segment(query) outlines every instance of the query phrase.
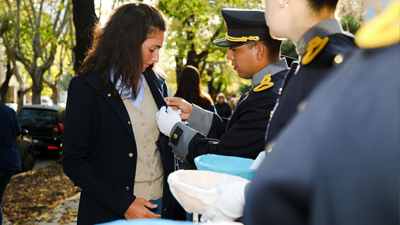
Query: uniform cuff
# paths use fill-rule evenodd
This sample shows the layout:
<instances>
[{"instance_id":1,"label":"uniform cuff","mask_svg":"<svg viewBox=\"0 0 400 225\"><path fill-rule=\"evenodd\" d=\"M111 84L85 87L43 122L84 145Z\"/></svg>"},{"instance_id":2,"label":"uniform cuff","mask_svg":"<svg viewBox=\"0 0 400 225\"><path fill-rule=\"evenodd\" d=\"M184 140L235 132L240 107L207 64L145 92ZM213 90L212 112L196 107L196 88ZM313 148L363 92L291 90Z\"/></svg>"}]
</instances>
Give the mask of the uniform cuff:
<instances>
[{"instance_id":1,"label":"uniform cuff","mask_svg":"<svg viewBox=\"0 0 400 225\"><path fill-rule=\"evenodd\" d=\"M198 106L194 104L191 105L193 105L193 109L187 121L189 126L195 130L207 136L210 130L212 123L213 118L215 114L207 110L205 110Z\"/></svg>"},{"instance_id":2,"label":"uniform cuff","mask_svg":"<svg viewBox=\"0 0 400 225\"><path fill-rule=\"evenodd\" d=\"M179 155L176 157L186 160L189 151L188 148L189 144L192 139L197 133L197 131L187 126L183 123L181 122L177 122L173 127L171 131L170 137L170 141L173 153Z\"/></svg>"}]
</instances>

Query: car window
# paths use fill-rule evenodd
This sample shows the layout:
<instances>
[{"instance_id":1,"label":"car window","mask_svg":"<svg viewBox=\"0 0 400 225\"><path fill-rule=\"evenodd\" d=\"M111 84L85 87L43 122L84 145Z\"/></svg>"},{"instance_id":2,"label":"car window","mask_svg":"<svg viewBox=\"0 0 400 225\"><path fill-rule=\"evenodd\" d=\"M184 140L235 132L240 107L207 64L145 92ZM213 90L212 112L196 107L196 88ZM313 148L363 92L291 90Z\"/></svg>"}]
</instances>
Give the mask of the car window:
<instances>
[{"instance_id":1,"label":"car window","mask_svg":"<svg viewBox=\"0 0 400 225\"><path fill-rule=\"evenodd\" d=\"M36 109L21 109L21 110L18 115L20 122L27 121L46 121L56 123L57 121L57 111L50 110Z\"/></svg>"}]
</instances>

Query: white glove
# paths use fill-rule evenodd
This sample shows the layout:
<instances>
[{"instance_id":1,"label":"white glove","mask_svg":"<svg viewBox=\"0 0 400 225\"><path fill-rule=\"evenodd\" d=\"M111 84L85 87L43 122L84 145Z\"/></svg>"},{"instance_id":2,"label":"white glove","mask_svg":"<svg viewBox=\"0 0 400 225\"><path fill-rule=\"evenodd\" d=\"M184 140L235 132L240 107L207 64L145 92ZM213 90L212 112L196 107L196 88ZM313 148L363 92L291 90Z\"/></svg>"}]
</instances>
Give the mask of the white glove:
<instances>
[{"instance_id":1,"label":"white glove","mask_svg":"<svg viewBox=\"0 0 400 225\"><path fill-rule=\"evenodd\" d=\"M259 153L259 154L253 163L250 167L250 169L258 169L258 168L264 160L265 159L266 151L263 151Z\"/></svg>"},{"instance_id":2,"label":"white glove","mask_svg":"<svg viewBox=\"0 0 400 225\"><path fill-rule=\"evenodd\" d=\"M251 181L233 181L224 183L219 186L217 191L221 194L217 198L214 203L213 202L202 216L200 221L204 222L208 221L210 220L214 222L219 221L232 221L237 219L243 215L243 210L245 202L245 186Z\"/></svg>"},{"instance_id":3,"label":"white glove","mask_svg":"<svg viewBox=\"0 0 400 225\"><path fill-rule=\"evenodd\" d=\"M180 114L181 114L181 110L175 111L170 107L166 108L165 106L162 106L158 112L156 114L156 120L160 131L165 135L169 137L170 137L170 134L173 127L176 123L181 121Z\"/></svg>"}]
</instances>

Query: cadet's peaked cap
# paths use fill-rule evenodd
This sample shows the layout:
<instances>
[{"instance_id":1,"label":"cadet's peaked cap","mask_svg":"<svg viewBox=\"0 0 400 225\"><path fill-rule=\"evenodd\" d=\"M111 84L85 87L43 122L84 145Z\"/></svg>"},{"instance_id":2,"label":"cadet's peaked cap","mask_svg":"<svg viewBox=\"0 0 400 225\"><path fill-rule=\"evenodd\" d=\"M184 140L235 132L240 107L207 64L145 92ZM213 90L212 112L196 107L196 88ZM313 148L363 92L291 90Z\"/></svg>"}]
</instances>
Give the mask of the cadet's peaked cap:
<instances>
[{"instance_id":1,"label":"cadet's peaked cap","mask_svg":"<svg viewBox=\"0 0 400 225\"><path fill-rule=\"evenodd\" d=\"M264 10L245 9L225 8L220 11L226 23L227 32L226 37L214 40L213 43L218 46L223 47L233 47L245 44L256 41L270 40L272 39L269 32L264 15Z\"/></svg>"}]
</instances>

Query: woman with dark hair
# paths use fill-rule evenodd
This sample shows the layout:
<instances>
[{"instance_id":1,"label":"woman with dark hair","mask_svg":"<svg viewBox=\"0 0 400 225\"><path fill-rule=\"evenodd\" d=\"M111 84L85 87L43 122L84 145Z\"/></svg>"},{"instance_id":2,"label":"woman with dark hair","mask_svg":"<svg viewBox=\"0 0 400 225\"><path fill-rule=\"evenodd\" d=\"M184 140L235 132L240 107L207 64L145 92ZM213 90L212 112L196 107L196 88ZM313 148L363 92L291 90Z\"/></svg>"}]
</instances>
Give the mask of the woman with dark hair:
<instances>
[{"instance_id":1,"label":"woman with dark hair","mask_svg":"<svg viewBox=\"0 0 400 225\"><path fill-rule=\"evenodd\" d=\"M204 109L208 110L212 112L216 112L213 101L210 95L202 90L200 74L197 68L190 65L183 68L179 75L178 86L177 90L174 97L180 97L191 103L195 104Z\"/></svg>"},{"instance_id":2,"label":"woman with dark hair","mask_svg":"<svg viewBox=\"0 0 400 225\"><path fill-rule=\"evenodd\" d=\"M97 224L119 219L156 218L162 217L172 219L185 219L185 213L173 197L165 178L174 170L174 159L166 137L158 130L154 114L166 104L163 98L167 96L167 88L163 78L153 70L153 65L159 61L159 51L163 45L165 33L167 29L167 22L161 11L149 5L136 3L123 5L115 10L104 27L96 26L93 44L78 73L70 82L66 112L62 160L64 171L76 185L82 189L78 214L78 224Z\"/></svg>"}]
</instances>

